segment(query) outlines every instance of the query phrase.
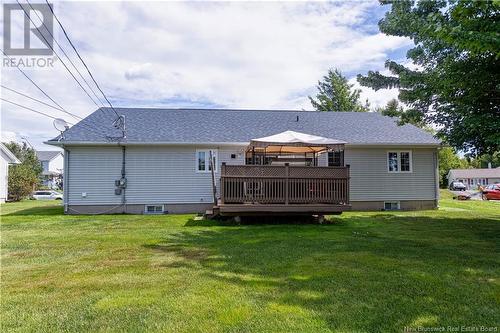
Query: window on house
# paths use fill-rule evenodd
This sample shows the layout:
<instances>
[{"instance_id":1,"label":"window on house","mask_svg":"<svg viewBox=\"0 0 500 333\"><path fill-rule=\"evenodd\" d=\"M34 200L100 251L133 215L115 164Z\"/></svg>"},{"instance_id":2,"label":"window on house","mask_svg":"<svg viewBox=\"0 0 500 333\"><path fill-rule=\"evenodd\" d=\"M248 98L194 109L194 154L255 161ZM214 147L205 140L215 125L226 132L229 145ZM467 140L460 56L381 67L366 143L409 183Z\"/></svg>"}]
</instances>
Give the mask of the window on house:
<instances>
[{"instance_id":1,"label":"window on house","mask_svg":"<svg viewBox=\"0 0 500 333\"><path fill-rule=\"evenodd\" d=\"M343 151L330 151L332 152L328 152L328 166L336 166L338 167L343 166Z\"/></svg>"},{"instance_id":2,"label":"window on house","mask_svg":"<svg viewBox=\"0 0 500 333\"><path fill-rule=\"evenodd\" d=\"M412 172L412 158L411 151L392 151L387 153L388 163L388 172Z\"/></svg>"},{"instance_id":3,"label":"window on house","mask_svg":"<svg viewBox=\"0 0 500 333\"><path fill-rule=\"evenodd\" d=\"M400 152L401 170L403 172L409 172L410 170L410 153L408 152Z\"/></svg>"},{"instance_id":4,"label":"window on house","mask_svg":"<svg viewBox=\"0 0 500 333\"><path fill-rule=\"evenodd\" d=\"M162 205L147 205L146 204L144 213L147 214L162 214L164 211L164 206Z\"/></svg>"},{"instance_id":5,"label":"window on house","mask_svg":"<svg viewBox=\"0 0 500 333\"><path fill-rule=\"evenodd\" d=\"M384 202L384 210L399 210L400 208L400 202L398 201L392 201L390 202Z\"/></svg>"},{"instance_id":6,"label":"window on house","mask_svg":"<svg viewBox=\"0 0 500 333\"><path fill-rule=\"evenodd\" d=\"M399 171L398 154L397 152L389 152L388 155L388 160L389 172L397 172Z\"/></svg>"},{"instance_id":7,"label":"window on house","mask_svg":"<svg viewBox=\"0 0 500 333\"><path fill-rule=\"evenodd\" d=\"M199 172L210 172L211 168L210 157L212 157L214 166L215 166L215 171L216 173L218 169L217 164L218 166L218 157L217 150L213 150L207 149L209 150L197 150L196 153L196 171Z\"/></svg>"}]
</instances>

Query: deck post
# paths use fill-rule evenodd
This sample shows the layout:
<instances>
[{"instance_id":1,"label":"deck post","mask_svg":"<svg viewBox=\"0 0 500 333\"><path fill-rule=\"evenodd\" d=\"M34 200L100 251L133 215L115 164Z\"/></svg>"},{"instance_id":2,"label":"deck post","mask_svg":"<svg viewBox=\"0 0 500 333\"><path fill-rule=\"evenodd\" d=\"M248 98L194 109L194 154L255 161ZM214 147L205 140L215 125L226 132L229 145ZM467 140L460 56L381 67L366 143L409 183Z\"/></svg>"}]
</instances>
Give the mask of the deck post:
<instances>
[{"instance_id":1,"label":"deck post","mask_svg":"<svg viewBox=\"0 0 500 333\"><path fill-rule=\"evenodd\" d=\"M222 162L221 166L221 170L220 187L220 198L221 204L224 204L224 200L225 196L224 192L225 184L225 178L224 178L226 174L226 162Z\"/></svg>"},{"instance_id":2,"label":"deck post","mask_svg":"<svg viewBox=\"0 0 500 333\"><path fill-rule=\"evenodd\" d=\"M289 203L289 163L285 163L285 205L288 205Z\"/></svg>"}]
</instances>

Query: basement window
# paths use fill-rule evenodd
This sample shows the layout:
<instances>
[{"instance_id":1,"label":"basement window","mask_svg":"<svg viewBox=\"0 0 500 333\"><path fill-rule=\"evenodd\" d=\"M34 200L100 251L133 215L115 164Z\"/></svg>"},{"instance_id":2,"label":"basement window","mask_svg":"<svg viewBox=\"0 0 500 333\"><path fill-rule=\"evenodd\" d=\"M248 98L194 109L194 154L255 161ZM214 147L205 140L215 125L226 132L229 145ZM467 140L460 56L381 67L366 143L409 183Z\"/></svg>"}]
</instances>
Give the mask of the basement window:
<instances>
[{"instance_id":1,"label":"basement window","mask_svg":"<svg viewBox=\"0 0 500 333\"><path fill-rule=\"evenodd\" d=\"M398 201L390 201L388 202L384 202L384 210L388 210L386 211L393 210L400 210L400 202Z\"/></svg>"},{"instance_id":2,"label":"basement window","mask_svg":"<svg viewBox=\"0 0 500 333\"><path fill-rule=\"evenodd\" d=\"M163 214L164 212L164 205L146 205L145 208L144 213L147 214Z\"/></svg>"}]
</instances>

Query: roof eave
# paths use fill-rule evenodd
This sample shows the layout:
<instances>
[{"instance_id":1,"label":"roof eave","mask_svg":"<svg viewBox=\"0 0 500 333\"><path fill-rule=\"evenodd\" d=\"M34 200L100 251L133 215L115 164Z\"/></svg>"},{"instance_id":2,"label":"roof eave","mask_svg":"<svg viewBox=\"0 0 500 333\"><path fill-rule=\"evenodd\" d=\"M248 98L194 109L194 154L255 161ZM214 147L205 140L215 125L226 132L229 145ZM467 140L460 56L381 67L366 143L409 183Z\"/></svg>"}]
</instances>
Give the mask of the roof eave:
<instances>
[{"instance_id":1,"label":"roof eave","mask_svg":"<svg viewBox=\"0 0 500 333\"><path fill-rule=\"evenodd\" d=\"M45 144L61 147L68 146L142 146L146 145L185 146L211 146L215 145L226 146L248 146L250 142L103 142L81 141L44 141ZM346 143L345 147L362 147L366 148L373 147L417 147L415 148L421 147L436 148L441 146L441 143Z\"/></svg>"},{"instance_id":2,"label":"roof eave","mask_svg":"<svg viewBox=\"0 0 500 333\"><path fill-rule=\"evenodd\" d=\"M1 150L5 153L10 160L9 164L20 164L21 162L6 146L0 143Z\"/></svg>"}]
</instances>

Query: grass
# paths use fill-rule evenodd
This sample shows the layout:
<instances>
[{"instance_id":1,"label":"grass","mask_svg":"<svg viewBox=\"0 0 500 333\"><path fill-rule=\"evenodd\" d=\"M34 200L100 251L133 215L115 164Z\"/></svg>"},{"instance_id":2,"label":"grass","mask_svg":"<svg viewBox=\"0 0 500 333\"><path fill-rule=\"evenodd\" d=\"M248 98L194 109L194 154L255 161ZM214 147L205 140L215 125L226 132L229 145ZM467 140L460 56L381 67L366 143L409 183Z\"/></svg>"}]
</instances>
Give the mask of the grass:
<instances>
[{"instance_id":1,"label":"grass","mask_svg":"<svg viewBox=\"0 0 500 333\"><path fill-rule=\"evenodd\" d=\"M405 327L430 326L500 326L500 202L454 201L446 194L438 211L349 213L333 218L331 225L222 225L214 221L194 221L192 215L138 216L63 216L59 203L30 201L2 205L2 240L1 330L14 332L147 331L192 332L402 332Z\"/></svg>"}]
</instances>

